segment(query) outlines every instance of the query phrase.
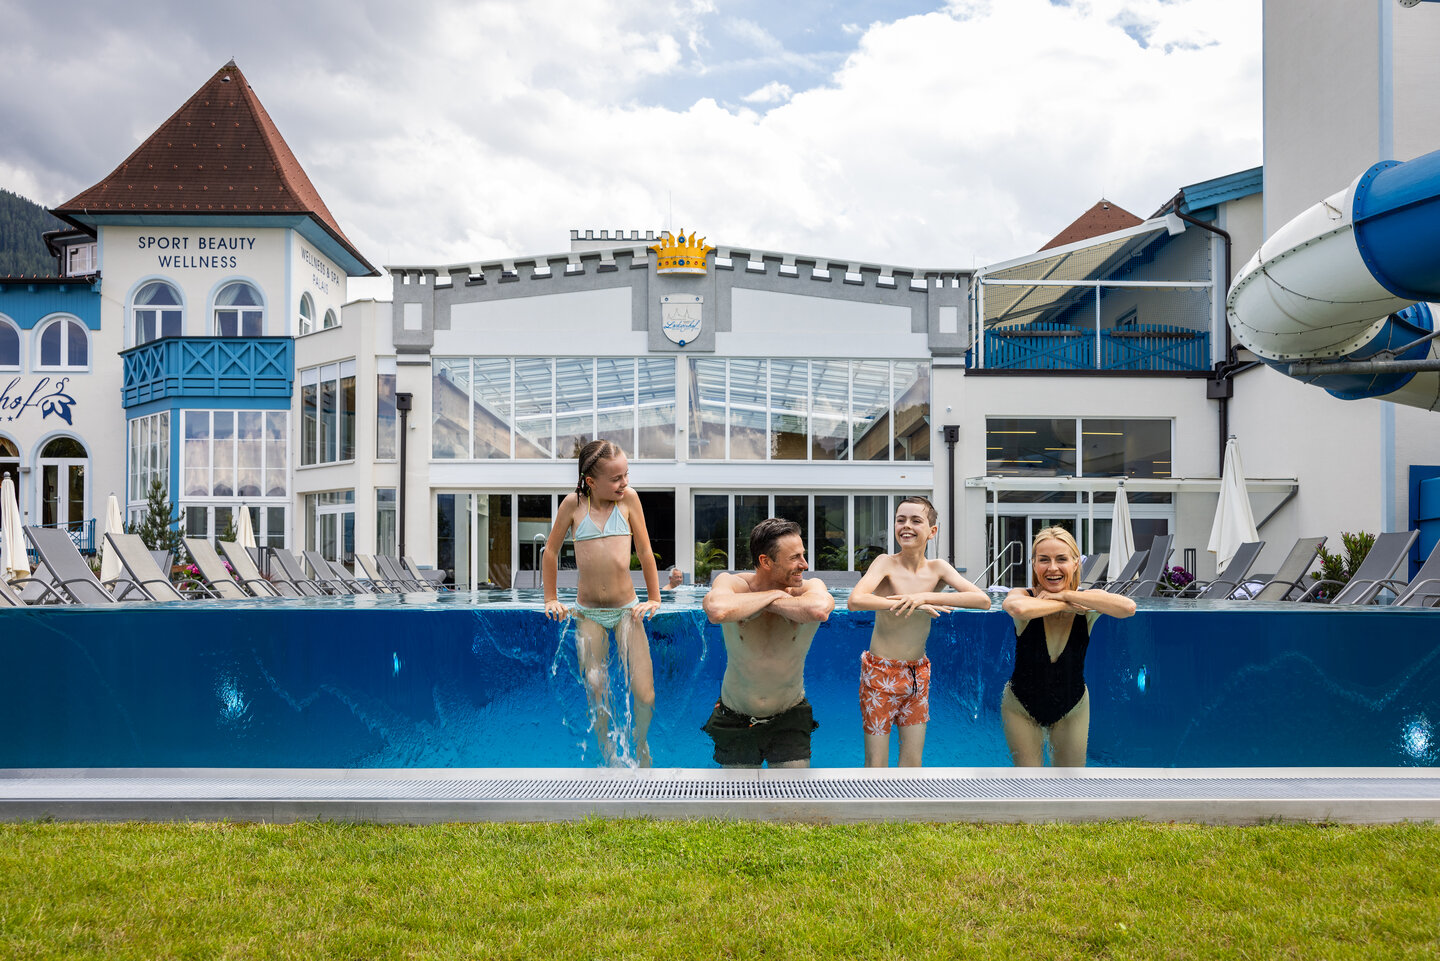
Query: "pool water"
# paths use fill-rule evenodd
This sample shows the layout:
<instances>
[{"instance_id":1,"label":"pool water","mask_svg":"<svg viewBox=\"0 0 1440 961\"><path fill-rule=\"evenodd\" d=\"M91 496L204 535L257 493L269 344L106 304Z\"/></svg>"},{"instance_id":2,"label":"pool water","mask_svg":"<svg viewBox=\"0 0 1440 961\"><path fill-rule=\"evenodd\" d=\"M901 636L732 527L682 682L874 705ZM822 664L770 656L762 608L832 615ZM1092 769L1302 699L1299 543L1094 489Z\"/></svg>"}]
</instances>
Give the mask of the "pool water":
<instances>
[{"instance_id":1,"label":"pool water","mask_svg":"<svg viewBox=\"0 0 1440 961\"><path fill-rule=\"evenodd\" d=\"M544 619L537 592L370 597L0 610L0 636L9 666L0 679L0 767L573 767L599 765L582 687L573 670L573 627ZM1440 753L1434 725L1440 721L1440 625L1435 611L1153 600L1128 620L1099 619L1089 651L1086 671L1092 702L1089 762L1101 766L1434 766ZM1014 656L1013 623L997 607L989 613L961 611L936 621L930 639L933 685L926 765L1008 766L998 709ZM648 626L656 674L657 704L650 740L656 766L712 767L710 740L700 730L718 694L725 656L719 628L706 622L695 594L681 591ZM858 695L858 657L867 644L874 614L846 612L842 600L831 620L819 629L807 664L806 687L815 713L814 766L857 766L863 762Z\"/></svg>"}]
</instances>

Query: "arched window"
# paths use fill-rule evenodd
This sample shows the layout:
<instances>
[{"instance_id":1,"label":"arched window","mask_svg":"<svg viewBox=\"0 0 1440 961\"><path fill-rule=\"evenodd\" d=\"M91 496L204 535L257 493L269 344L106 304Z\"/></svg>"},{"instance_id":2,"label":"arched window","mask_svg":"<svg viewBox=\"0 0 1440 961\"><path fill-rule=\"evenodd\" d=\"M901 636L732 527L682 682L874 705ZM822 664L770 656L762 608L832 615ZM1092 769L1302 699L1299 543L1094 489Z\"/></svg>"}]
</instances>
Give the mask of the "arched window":
<instances>
[{"instance_id":1,"label":"arched window","mask_svg":"<svg viewBox=\"0 0 1440 961\"><path fill-rule=\"evenodd\" d=\"M258 291L247 282L235 282L225 286L217 296L214 317L214 332L217 337L257 337L263 335L264 323L264 313L263 302Z\"/></svg>"},{"instance_id":2,"label":"arched window","mask_svg":"<svg viewBox=\"0 0 1440 961\"><path fill-rule=\"evenodd\" d=\"M311 296L307 293L302 295L299 307L299 315L297 329L299 335L308 334L314 330L314 316L315 310Z\"/></svg>"},{"instance_id":3,"label":"arched window","mask_svg":"<svg viewBox=\"0 0 1440 961\"><path fill-rule=\"evenodd\" d=\"M88 332L82 324L75 320L67 318L59 318L40 327L39 342L39 367L43 369L82 369L88 367Z\"/></svg>"},{"instance_id":4,"label":"arched window","mask_svg":"<svg viewBox=\"0 0 1440 961\"><path fill-rule=\"evenodd\" d=\"M0 479L8 473L12 482L18 487L19 483L19 451L15 443L5 437L0 436Z\"/></svg>"},{"instance_id":5,"label":"arched window","mask_svg":"<svg viewBox=\"0 0 1440 961\"><path fill-rule=\"evenodd\" d=\"M20 341L18 328L6 318L0 316L0 369L7 370L20 369Z\"/></svg>"},{"instance_id":6,"label":"arched window","mask_svg":"<svg viewBox=\"0 0 1440 961\"><path fill-rule=\"evenodd\" d=\"M138 345L163 337L180 336L182 332L182 302L175 288L164 281L154 281L143 286L135 297L132 311L134 322L134 343Z\"/></svg>"},{"instance_id":7,"label":"arched window","mask_svg":"<svg viewBox=\"0 0 1440 961\"><path fill-rule=\"evenodd\" d=\"M333 309L327 309L324 317L323 328L326 329L338 326L339 324L338 318Z\"/></svg>"}]
</instances>

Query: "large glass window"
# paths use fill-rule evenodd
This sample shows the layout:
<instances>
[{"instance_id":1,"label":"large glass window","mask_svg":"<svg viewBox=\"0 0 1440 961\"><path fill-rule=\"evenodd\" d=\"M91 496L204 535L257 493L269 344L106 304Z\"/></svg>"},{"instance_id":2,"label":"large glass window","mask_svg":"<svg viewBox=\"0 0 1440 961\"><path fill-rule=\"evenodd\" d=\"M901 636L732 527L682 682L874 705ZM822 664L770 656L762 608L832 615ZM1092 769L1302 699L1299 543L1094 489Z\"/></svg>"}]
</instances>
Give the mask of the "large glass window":
<instances>
[{"instance_id":1,"label":"large glass window","mask_svg":"<svg viewBox=\"0 0 1440 961\"><path fill-rule=\"evenodd\" d=\"M328 560L353 566L355 547L355 499L353 490L305 495L306 527L305 549L318 551Z\"/></svg>"},{"instance_id":2,"label":"large glass window","mask_svg":"<svg viewBox=\"0 0 1440 961\"><path fill-rule=\"evenodd\" d=\"M991 418L987 420L987 473L995 475L1033 476L1090 476L1169 477L1171 472L1172 421L1163 419Z\"/></svg>"},{"instance_id":3,"label":"large glass window","mask_svg":"<svg viewBox=\"0 0 1440 961\"><path fill-rule=\"evenodd\" d=\"M891 550L894 510L907 494L902 492L845 494L778 492L772 493L697 493L693 496L696 582L705 582L708 575L721 570L743 570L753 568L754 561L749 548L749 533L756 523L769 516L781 517L799 523L811 569L818 571L864 571L876 557ZM929 556L935 556L936 545L931 541Z\"/></svg>"},{"instance_id":4,"label":"large glass window","mask_svg":"<svg viewBox=\"0 0 1440 961\"><path fill-rule=\"evenodd\" d=\"M396 404L396 362L394 358L379 358L377 375L376 452L376 460L395 460L398 455L398 416Z\"/></svg>"},{"instance_id":5,"label":"large glass window","mask_svg":"<svg viewBox=\"0 0 1440 961\"><path fill-rule=\"evenodd\" d=\"M286 439L288 416L284 411L191 410L183 412L182 434L183 454L182 498L282 498L286 496L287 443Z\"/></svg>"},{"instance_id":6,"label":"large glass window","mask_svg":"<svg viewBox=\"0 0 1440 961\"><path fill-rule=\"evenodd\" d=\"M66 318L59 318L46 324L40 329L38 366L43 369L82 369L88 367L88 331L79 321Z\"/></svg>"},{"instance_id":7,"label":"large glass window","mask_svg":"<svg viewBox=\"0 0 1440 961\"><path fill-rule=\"evenodd\" d=\"M376 538L375 549L378 554L393 557L398 556L397 493L396 488L377 488L376 493Z\"/></svg>"},{"instance_id":8,"label":"large glass window","mask_svg":"<svg viewBox=\"0 0 1440 961\"><path fill-rule=\"evenodd\" d=\"M20 338L18 328L6 318L0 317L0 369L18 369L20 365Z\"/></svg>"},{"instance_id":9,"label":"large glass window","mask_svg":"<svg viewBox=\"0 0 1440 961\"><path fill-rule=\"evenodd\" d=\"M170 440L169 434L170 416L169 411L132 419L128 425L128 503L133 506L146 502L153 480L157 480L169 496Z\"/></svg>"},{"instance_id":10,"label":"large glass window","mask_svg":"<svg viewBox=\"0 0 1440 961\"><path fill-rule=\"evenodd\" d=\"M569 459L591 439L602 438L616 442L634 458L673 459L675 455L676 380L674 359L666 358L436 358L432 365L432 395L433 399L432 456L438 459Z\"/></svg>"},{"instance_id":11,"label":"large glass window","mask_svg":"<svg viewBox=\"0 0 1440 961\"><path fill-rule=\"evenodd\" d=\"M352 460L355 456L356 392L356 365L353 360L300 371L302 436L301 445L301 466Z\"/></svg>"},{"instance_id":12,"label":"large glass window","mask_svg":"<svg viewBox=\"0 0 1440 961\"><path fill-rule=\"evenodd\" d=\"M690 459L771 460L930 460L929 428L930 365L924 361L878 361L690 358Z\"/></svg>"},{"instance_id":13,"label":"large glass window","mask_svg":"<svg viewBox=\"0 0 1440 961\"><path fill-rule=\"evenodd\" d=\"M225 286L216 297L213 326L215 335L222 337L258 337L264 333L264 311L263 302L257 289L247 282L234 282Z\"/></svg>"},{"instance_id":14,"label":"large glass window","mask_svg":"<svg viewBox=\"0 0 1440 961\"><path fill-rule=\"evenodd\" d=\"M164 281L154 281L143 286L137 293L132 306L132 314L134 326L134 343L138 345L163 337L181 336L182 332L182 302L176 289Z\"/></svg>"}]
</instances>

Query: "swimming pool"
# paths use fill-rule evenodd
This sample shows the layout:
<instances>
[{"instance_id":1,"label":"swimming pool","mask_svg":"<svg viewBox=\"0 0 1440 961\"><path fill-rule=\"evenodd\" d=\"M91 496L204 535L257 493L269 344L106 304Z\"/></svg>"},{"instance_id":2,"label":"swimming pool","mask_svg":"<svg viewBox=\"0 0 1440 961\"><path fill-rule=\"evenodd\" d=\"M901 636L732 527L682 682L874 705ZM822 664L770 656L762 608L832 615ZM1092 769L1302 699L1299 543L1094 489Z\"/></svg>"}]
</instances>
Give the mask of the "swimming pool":
<instances>
[{"instance_id":1,"label":"swimming pool","mask_svg":"<svg viewBox=\"0 0 1440 961\"><path fill-rule=\"evenodd\" d=\"M569 635L539 613L538 594L526 592L464 594L0 610L7 669L0 681L0 767L570 767L598 765L579 682L568 672ZM1093 701L1089 763L1101 766L1434 766L1439 756L1440 656L1434 611L1155 600L1126 621L1101 620L1090 648L1086 673ZM960 612L937 621L930 644L935 684L926 765L978 767L1008 765L997 705L1014 658L1011 622L998 608L990 613ZM682 595L648 625L656 668L657 710L650 740L656 766L711 768L710 741L699 729L714 704L725 660L719 629L707 623L694 595ZM821 726L813 738L815 766L856 766L863 763L857 690L859 653L867 645L873 614L844 612L843 603L815 639L807 669L807 691Z\"/></svg>"}]
</instances>

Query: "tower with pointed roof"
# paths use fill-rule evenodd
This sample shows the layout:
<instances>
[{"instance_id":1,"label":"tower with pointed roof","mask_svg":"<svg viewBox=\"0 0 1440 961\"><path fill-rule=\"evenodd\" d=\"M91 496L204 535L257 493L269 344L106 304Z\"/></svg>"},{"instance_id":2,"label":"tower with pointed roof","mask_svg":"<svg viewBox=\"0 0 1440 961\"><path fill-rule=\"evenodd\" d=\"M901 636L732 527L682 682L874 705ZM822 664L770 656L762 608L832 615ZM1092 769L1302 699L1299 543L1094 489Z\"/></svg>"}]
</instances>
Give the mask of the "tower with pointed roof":
<instances>
[{"instance_id":1,"label":"tower with pointed roof","mask_svg":"<svg viewBox=\"0 0 1440 961\"><path fill-rule=\"evenodd\" d=\"M93 372L77 380L76 410L107 409L115 422L96 433L117 450L102 456L95 442L87 445L107 486L125 476L125 500L132 513L142 507L151 479L162 480L193 534L220 534L243 506L250 509L262 539L287 544L291 530L296 440L321 453L343 454L344 392L348 391L353 416L354 362L346 373L337 364L326 384L296 385L296 338L338 326L349 279L379 274L346 235L234 60L221 67L113 171L51 212L98 239L99 327L92 334ZM298 420L291 412L298 393L312 400ZM123 409L117 413L112 399L119 393Z\"/></svg>"}]
</instances>

